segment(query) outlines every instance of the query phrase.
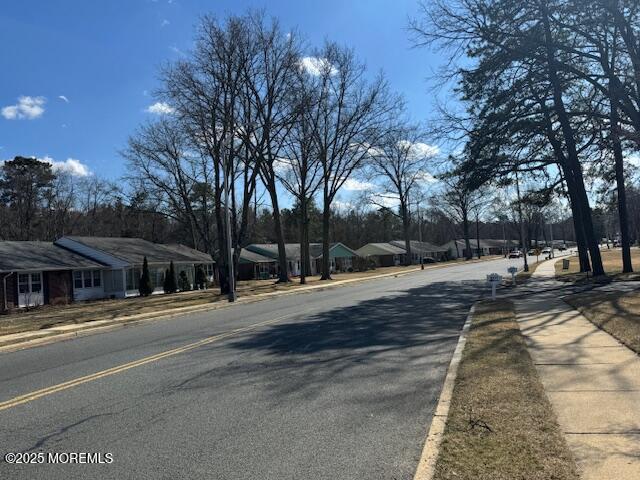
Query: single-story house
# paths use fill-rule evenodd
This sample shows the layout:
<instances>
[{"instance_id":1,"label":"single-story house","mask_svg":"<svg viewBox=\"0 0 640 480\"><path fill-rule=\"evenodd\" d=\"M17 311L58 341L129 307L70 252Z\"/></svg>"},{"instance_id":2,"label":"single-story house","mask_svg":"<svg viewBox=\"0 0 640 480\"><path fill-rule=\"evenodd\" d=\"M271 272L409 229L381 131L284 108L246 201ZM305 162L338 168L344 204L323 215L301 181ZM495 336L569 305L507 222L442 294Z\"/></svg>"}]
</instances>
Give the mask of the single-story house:
<instances>
[{"instance_id":1,"label":"single-story house","mask_svg":"<svg viewBox=\"0 0 640 480\"><path fill-rule=\"evenodd\" d=\"M285 243L285 251L287 263L288 273L291 276L300 276L301 262L300 243ZM248 251L253 252L265 257L271 258L276 262L278 262L278 246L275 242L271 244L251 244L244 248ZM310 261L311 271L309 275L316 275L316 267L314 257L310 251Z\"/></svg>"},{"instance_id":2,"label":"single-story house","mask_svg":"<svg viewBox=\"0 0 640 480\"><path fill-rule=\"evenodd\" d=\"M361 257L367 258L373 261L375 265L380 267L389 266L400 265L404 263L406 252L404 248L398 247L389 243L369 243L356 250L356 254Z\"/></svg>"},{"instance_id":3,"label":"single-story house","mask_svg":"<svg viewBox=\"0 0 640 480\"><path fill-rule=\"evenodd\" d=\"M239 280L265 279L274 278L277 274L277 261L274 259L246 249L242 249L239 255L237 276Z\"/></svg>"},{"instance_id":4,"label":"single-story house","mask_svg":"<svg viewBox=\"0 0 640 480\"><path fill-rule=\"evenodd\" d=\"M352 270L354 267L354 260L359 256L356 252L339 241L335 243L331 243L329 248L330 266L330 272L346 272ZM322 268L323 248L323 243L309 243L311 257L315 259L316 266L315 267L317 272L321 272Z\"/></svg>"},{"instance_id":5,"label":"single-story house","mask_svg":"<svg viewBox=\"0 0 640 480\"><path fill-rule=\"evenodd\" d=\"M50 242L28 241L1 241L0 246L0 312L16 308L37 306L47 304L64 304L84 298L84 293L102 289L104 264L57 246ZM74 278L80 278L79 282L74 282Z\"/></svg>"},{"instance_id":6,"label":"single-story house","mask_svg":"<svg viewBox=\"0 0 640 480\"><path fill-rule=\"evenodd\" d=\"M74 272L73 281L75 287L86 286L82 296L76 299L114 298L138 295L139 281L142 271L143 259L147 258L152 285L155 291L162 292L164 274L172 261L177 276L184 271L192 288L195 283L195 269L200 265L209 273L213 273L213 261L209 255L190 249L153 243L138 238L64 236L53 243L58 246L104 265L102 272L102 279L99 286L87 281L84 273Z\"/></svg>"},{"instance_id":7,"label":"single-story house","mask_svg":"<svg viewBox=\"0 0 640 480\"><path fill-rule=\"evenodd\" d=\"M519 241L510 239L484 239L480 238L480 251L481 255L503 255L514 249L519 247ZM446 243L441 247L447 251L450 258L462 258L466 256L466 247L464 239L456 239ZM472 252L472 256L476 256L478 253L478 241L474 238L470 238L470 244Z\"/></svg>"},{"instance_id":8,"label":"single-story house","mask_svg":"<svg viewBox=\"0 0 640 480\"><path fill-rule=\"evenodd\" d=\"M430 243L411 240L410 243L411 246L412 264L419 264L423 261L428 261L429 258L433 261L442 261L448 259L448 252L446 248L434 245ZM405 249L405 240L395 240L388 243L399 248Z\"/></svg>"}]
</instances>

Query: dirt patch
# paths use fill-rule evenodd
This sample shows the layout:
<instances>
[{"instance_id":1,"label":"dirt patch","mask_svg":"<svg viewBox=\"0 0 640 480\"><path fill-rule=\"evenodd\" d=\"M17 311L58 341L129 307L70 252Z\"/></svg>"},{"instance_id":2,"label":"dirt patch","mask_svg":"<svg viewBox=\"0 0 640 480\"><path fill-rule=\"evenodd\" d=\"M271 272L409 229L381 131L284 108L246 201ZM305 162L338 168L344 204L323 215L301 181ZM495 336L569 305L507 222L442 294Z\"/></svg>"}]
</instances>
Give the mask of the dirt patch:
<instances>
[{"instance_id":1,"label":"dirt patch","mask_svg":"<svg viewBox=\"0 0 640 480\"><path fill-rule=\"evenodd\" d=\"M513 304L506 300L480 302L476 309L457 377L447 424L436 466L435 479L504 480L524 479L531 480L555 480L578 479L575 462L566 444L517 324Z\"/></svg>"},{"instance_id":2,"label":"dirt patch","mask_svg":"<svg viewBox=\"0 0 640 480\"><path fill-rule=\"evenodd\" d=\"M601 250L601 255L605 272L615 280L622 280L626 281L633 280L640 280L640 273L622 274L622 250L618 248L607 249ZM593 280L590 272L583 273L579 272L579 261L577 256L573 255L570 257L565 257L569 262L569 270L563 270L562 265L562 259L555 263L555 267L556 279L571 282L585 282ZM636 268L640 268L640 249L632 247L631 252L632 265Z\"/></svg>"}]
</instances>

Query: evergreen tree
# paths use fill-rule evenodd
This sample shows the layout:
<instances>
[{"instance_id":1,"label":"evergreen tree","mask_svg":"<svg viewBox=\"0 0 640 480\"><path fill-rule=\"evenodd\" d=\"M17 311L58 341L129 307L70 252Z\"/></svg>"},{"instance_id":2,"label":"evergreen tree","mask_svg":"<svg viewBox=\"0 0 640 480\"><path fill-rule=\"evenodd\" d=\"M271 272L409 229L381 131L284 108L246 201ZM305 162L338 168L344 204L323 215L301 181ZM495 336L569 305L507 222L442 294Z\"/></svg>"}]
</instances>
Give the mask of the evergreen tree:
<instances>
[{"instance_id":1,"label":"evergreen tree","mask_svg":"<svg viewBox=\"0 0 640 480\"><path fill-rule=\"evenodd\" d=\"M142 274L140 278L139 285L139 292L141 296L146 296L150 295L153 291L153 286L151 280L148 265L148 261L145 255L143 262Z\"/></svg>"},{"instance_id":2,"label":"evergreen tree","mask_svg":"<svg viewBox=\"0 0 640 480\"><path fill-rule=\"evenodd\" d=\"M165 293L175 293L177 290L175 271L175 268L173 263L171 260L169 268L166 271L165 276L164 285L163 285Z\"/></svg>"},{"instance_id":3,"label":"evergreen tree","mask_svg":"<svg viewBox=\"0 0 640 480\"><path fill-rule=\"evenodd\" d=\"M178 282L179 289L182 291L187 291L191 290L191 286L186 273L184 270L180 272Z\"/></svg>"}]
</instances>

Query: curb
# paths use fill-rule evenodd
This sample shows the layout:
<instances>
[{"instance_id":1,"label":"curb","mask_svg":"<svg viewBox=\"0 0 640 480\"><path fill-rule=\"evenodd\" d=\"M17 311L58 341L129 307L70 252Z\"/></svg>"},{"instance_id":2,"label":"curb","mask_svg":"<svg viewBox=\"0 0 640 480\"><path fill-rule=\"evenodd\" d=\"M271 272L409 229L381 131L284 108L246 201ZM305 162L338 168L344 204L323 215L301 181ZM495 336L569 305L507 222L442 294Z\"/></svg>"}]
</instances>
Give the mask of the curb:
<instances>
[{"instance_id":1,"label":"curb","mask_svg":"<svg viewBox=\"0 0 640 480\"><path fill-rule=\"evenodd\" d=\"M453 264L441 264L426 266L424 270L418 267L405 271L379 274L374 276L340 280L327 284L302 286L288 290L282 290L241 297L234 303L223 302L211 304L196 305L134 315L78 324L70 324L53 327L49 329L22 332L0 336L0 353L10 352L100 332L122 327L132 326L146 321L170 319L193 313L201 313L226 308L239 304L252 303L276 297L300 294L312 291L335 288L345 285L390 277L400 277L420 271L433 270L465 264L482 262L486 260L474 260Z\"/></svg>"},{"instance_id":2,"label":"curb","mask_svg":"<svg viewBox=\"0 0 640 480\"><path fill-rule=\"evenodd\" d=\"M435 410L432 419L422 452L413 480L430 480L434 477L436 463L445 429L455 382L459 365L461 361L463 352L475 309L475 303L471 308L468 314L460 335L449 366L447 372L442 390Z\"/></svg>"}]
</instances>

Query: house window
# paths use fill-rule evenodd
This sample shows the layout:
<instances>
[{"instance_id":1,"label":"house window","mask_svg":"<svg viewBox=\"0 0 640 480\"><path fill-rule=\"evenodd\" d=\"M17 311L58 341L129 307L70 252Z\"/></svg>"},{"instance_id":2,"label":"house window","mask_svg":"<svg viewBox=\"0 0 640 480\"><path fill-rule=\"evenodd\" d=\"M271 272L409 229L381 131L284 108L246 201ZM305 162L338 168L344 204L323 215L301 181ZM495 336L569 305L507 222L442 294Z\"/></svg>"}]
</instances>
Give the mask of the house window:
<instances>
[{"instance_id":1,"label":"house window","mask_svg":"<svg viewBox=\"0 0 640 480\"><path fill-rule=\"evenodd\" d=\"M29 274L18 274L19 293L23 294L29 292Z\"/></svg>"},{"instance_id":2,"label":"house window","mask_svg":"<svg viewBox=\"0 0 640 480\"><path fill-rule=\"evenodd\" d=\"M100 270L93 270L93 286L96 287L100 287L101 285L101 274Z\"/></svg>"},{"instance_id":3,"label":"house window","mask_svg":"<svg viewBox=\"0 0 640 480\"><path fill-rule=\"evenodd\" d=\"M82 272L80 271L74 271L73 275L74 279L74 288L79 289L83 288L82 276Z\"/></svg>"},{"instance_id":4,"label":"house window","mask_svg":"<svg viewBox=\"0 0 640 480\"><path fill-rule=\"evenodd\" d=\"M31 292L34 293L40 293L42 290L42 278L41 273L32 273L31 276Z\"/></svg>"},{"instance_id":5,"label":"house window","mask_svg":"<svg viewBox=\"0 0 640 480\"><path fill-rule=\"evenodd\" d=\"M87 270L85 271L74 271L73 274L74 289L93 288L102 286L102 272L99 270Z\"/></svg>"},{"instance_id":6,"label":"house window","mask_svg":"<svg viewBox=\"0 0 640 480\"><path fill-rule=\"evenodd\" d=\"M92 286L92 276L91 271L85 271L83 272L84 282L84 288L91 288Z\"/></svg>"}]
</instances>

